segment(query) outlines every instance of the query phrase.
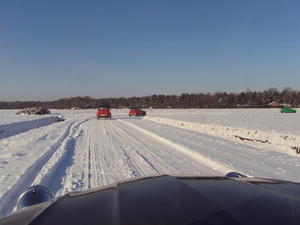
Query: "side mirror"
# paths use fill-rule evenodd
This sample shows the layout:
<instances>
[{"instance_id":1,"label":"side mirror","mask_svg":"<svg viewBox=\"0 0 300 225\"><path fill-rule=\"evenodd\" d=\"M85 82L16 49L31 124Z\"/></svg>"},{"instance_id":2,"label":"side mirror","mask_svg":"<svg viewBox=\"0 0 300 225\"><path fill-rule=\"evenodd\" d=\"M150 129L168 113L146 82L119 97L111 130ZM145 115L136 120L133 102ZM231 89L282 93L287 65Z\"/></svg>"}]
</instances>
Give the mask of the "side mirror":
<instances>
[{"instance_id":1,"label":"side mirror","mask_svg":"<svg viewBox=\"0 0 300 225\"><path fill-rule=\"evenodd\" d=\"M40 185L36 185L29 188L21 194L17 202L17 208L18 210L23 208L26 207L44 202L48 201L53 199L53 195L49 189L45 187Z\"/></svg>"},{"instance_id":2,"label":"side mirror","mask_svg":"<svg viewBox=\"0 0 300 225\"><path fill-rule=\"evenodd\" d=\"M242 177L246 178L248 177L240 173L236 172L231 172L227 174L226 173L225 177L230 178L242 178Z\"/></svg>"}]
</instances>

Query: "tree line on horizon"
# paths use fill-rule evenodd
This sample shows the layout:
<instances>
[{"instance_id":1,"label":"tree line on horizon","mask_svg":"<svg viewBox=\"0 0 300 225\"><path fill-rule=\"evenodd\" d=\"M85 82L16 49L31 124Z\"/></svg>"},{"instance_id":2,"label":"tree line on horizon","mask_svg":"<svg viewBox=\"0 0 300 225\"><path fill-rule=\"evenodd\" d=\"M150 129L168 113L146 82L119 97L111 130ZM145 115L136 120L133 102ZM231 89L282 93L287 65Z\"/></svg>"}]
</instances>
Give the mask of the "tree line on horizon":
<instances>
[{"instance_id":1,"label":"tree line on horizon","mask_svg":"<svg viewBox=\"0 0 300 225\"><path fill-rule=\"evenodd\" d=\"M296 91L289 87L280 92L275 88L270 88L267 90L260 92L247 90L246 92L237 93L217 92L213 94L207 93L183 93L180 95L158 95L154 94L150 96L140 97L131 97L127 98L123 97L117 98L102 98L96 99L88 96L82 97L77 97L63 98L53 101L20 101L10 102L0 101L0 109L20 109L32 107L39 107L51 109L60 109L81 108L83 109L96 108L101 105L110 105L111 108L130 108L134 107L149 108L230 108L247 107L251 108L262 107L268 107L270 103L275 102L279 103L279 107L286 106L296 107L300 106L300 90Z\"/></svg>"}]
</instances>

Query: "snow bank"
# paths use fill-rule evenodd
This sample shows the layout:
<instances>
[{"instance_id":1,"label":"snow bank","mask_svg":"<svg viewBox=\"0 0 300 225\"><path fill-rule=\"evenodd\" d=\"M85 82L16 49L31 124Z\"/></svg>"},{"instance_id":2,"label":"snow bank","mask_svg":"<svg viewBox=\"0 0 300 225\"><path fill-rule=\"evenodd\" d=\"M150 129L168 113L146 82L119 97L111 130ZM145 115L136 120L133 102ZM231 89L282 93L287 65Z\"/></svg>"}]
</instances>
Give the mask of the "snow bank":
<instances>
[{"instance_id":1,"label":"snow bank","mask_svg":"<svg viewBox=\"0 0 300 225\"><path fill-rule=\"evenodd\" d=\"M21 121L17 122L8 123L4 124L0 124L0 139L5 138L18 134L28 131L35 128L39 128L40 127L49 125L55 122L57 122L58 117L56 116L47 116L49 117L44 117L36 119L31 118L30 120Z\"/></svg>"},{"instance_id":2,"label":"snow bank","mask_svg":"<svg viewBox=\"0 0 300 225\"><path fill-rule=\"evenodd\" d=\"M156 117L147 117L142 118L145 120L151 121L168 125L182 128L199 132L212 135L219 135L238 138L243 141L250 141L283 146L287 149L291 149L295 150L297 154L300 154L300 136L278 133L268 132L256 130L250 130L241 128L233 127L226 127L213 124L203 124L184 121L175 120L171 119Z\"/></svg>"}]
</instances>

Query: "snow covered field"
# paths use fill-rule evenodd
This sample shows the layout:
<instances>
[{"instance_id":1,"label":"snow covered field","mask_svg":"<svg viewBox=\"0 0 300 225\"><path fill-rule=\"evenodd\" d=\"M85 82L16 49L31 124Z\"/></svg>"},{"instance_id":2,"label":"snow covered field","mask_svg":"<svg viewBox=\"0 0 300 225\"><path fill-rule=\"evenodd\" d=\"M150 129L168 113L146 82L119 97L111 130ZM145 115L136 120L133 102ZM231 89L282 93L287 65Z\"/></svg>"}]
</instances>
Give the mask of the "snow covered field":
<instances>
[{"instance_id":1,"label":"snow covered field","mask_svg":"<svg viewBox=\"0 0 300 225\"><path fill-rule=\"evenodd\" d=\"M16 115L17 110L0 110L0 216L4 215L12 211L21 192L32 185L39 184L47 186L55 195L59 196L71 191L88 189L109 184L122 179L133 177L160 173L185 174L218 175L222 176L231 171L237 171L249 176L278 179L300 182L299 170L300 166L300 154L295 153L300 149L300 113L290 114L281 114L278 109L147 109L147 117L128 117L128 109L112 109L112 120L96 120L95 114L97 110L50 110L52 115L36 116ZM66 118L64 122L54 122L57 115Z\"/></svg>"}]
</instances>

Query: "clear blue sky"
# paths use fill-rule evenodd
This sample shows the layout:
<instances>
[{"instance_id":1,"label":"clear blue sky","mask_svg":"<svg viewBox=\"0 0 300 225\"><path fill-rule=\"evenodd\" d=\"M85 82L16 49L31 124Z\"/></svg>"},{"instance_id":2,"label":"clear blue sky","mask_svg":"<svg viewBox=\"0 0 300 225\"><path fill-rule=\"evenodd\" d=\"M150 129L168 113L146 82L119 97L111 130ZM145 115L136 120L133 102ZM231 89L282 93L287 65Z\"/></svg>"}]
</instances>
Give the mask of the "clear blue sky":
<instances>
[{"instance_id":1,"label":"clear blue sky","mask_svg":"<svg viewBox=\"0 0 300 225\"><path fill-rule=\"evenodd\" d=\"M0 101L47 100L54 100L65 97L88 96L95 98L145 96L155 94L208 93L223 92L261 91L272 87L282 91L286 86L298 91L300 87L300 0L171 0L167 1L137 0L56 0L0 0Z\"/></svg>"}]
</instances>

